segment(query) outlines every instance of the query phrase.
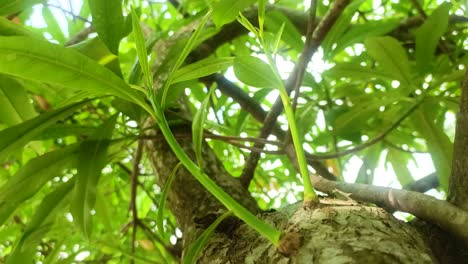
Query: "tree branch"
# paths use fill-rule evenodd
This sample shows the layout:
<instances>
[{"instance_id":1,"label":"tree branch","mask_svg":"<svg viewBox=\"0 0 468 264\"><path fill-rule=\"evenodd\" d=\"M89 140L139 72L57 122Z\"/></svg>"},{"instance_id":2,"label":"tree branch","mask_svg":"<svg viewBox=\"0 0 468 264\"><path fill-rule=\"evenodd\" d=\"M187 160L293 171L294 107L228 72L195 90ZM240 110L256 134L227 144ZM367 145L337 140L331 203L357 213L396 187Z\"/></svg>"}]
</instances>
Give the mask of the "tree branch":
<instances>
[{"instance_id":1,"label":"tree branch","mask_svg":"<svg viewBox=\"0 0 468 264\"><path fill-rule=\"evenodd\" d=\"M449 182L449 188L448 201L468 212L468 133L468 69L465 74L465 78L462 84L461 90L461 96L459 112L457 118L456 130L454 144L454 148L452 164L452 170Z\"/></svg>"},{"instance_id":2,"label":"tree branch","mask_svg":"<svg viewBox=\"0 0 468 264\"><path fill-rule=\"evenodd\" d=\"M319 176L311 176L315 189L325 192L330 193L337 189L346 193L350 193L352 198L361 201L374 203L381 207L389 209L393 211L400 211L412 214L419 218L426 220L441 227L442 229L461 239L468 245L468 213L446 201L439 200L433 197L420 193L384 187L373 186L362 184L354 184L331 181L325 179Z\"/></svg>"}]
</instances>

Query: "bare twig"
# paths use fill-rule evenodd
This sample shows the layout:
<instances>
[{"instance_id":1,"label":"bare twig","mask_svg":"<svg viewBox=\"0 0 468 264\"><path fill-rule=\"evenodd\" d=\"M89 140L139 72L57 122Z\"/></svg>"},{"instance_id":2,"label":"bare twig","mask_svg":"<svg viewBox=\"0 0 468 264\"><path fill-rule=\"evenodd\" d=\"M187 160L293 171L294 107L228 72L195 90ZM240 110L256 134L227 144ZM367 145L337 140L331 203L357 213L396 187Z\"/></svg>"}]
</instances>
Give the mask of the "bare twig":
<instances>
[{"instance_id":1,"label":"bare twig","mask_svg":"<svg viewBox=\"0 0 468 264\"><path fill-rule=\"evenodd\" d=\"M375 144L382 140L390 133L394 130L408 117L418 108L423 101L421 100L415 104L393 124L386 130L380 134L376 137L356 147L332 154L313 154L307 155L307 159L330 159L344 156L362 150Z\"/></svg>"}]
</instances>

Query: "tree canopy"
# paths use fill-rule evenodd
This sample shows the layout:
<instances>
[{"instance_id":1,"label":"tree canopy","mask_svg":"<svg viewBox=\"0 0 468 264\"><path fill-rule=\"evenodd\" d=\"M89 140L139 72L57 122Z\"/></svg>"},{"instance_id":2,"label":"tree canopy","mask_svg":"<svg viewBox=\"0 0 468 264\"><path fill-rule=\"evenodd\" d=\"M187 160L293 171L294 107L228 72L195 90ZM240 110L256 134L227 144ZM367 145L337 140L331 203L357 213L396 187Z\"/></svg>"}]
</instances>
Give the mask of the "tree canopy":
<instances>
[{"instance_id":1,"label":"tree canopy","mask_svg":"<svg viewBox=\"0 0 468 264\"><path fill-rule=\"evenodd\" d=\"M303 200L305 207L317 207L319 194L328 193L378 205L391 212L402 211L399 217L409 221L416 216L431 223L468 244L468 182L464 128L468 129L468 110L461 89L468 63L467 48L468 5L452 1L419 0L409 1L346 0L322 1L207 0L133 1L98 0L86 1L19 0L0 2L0 198L0 263L122 263L173 263L194 261L216 228L235 216L254 229L285 255L291 253L284 246L284 233L272 224L257 217L254 207L263 212ZM209 219L193 219L202 227L190 245L180 244L187 234L178 213L168 207L172 184L183 168L226 208ZM231 191L210 172L216 160L244 191ZM178 161L163 173L160 168L173 163L163 158L165 152L151 153L151 145L166 141ZM417 166L435 168L426 175L415 175ZM233 193L254 197L251 208ZM374 185L393 186L404 190L380 188ZM188 151L184 142L188 139L193 149ZM180 208L193 212L199 208ZM429 191L441 200L424 193Z\"/></svg>"}]
</instances>

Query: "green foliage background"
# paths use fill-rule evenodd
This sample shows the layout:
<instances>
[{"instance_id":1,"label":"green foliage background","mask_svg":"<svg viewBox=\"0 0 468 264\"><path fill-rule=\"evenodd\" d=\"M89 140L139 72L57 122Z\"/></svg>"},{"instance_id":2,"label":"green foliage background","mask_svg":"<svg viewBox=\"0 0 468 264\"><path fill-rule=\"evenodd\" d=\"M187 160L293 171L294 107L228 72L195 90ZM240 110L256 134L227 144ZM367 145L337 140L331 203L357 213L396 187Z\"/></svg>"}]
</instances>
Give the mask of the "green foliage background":
<instances>
[{"instance_id":1,"label":"green foliage background","mask_svg":"<svg viewBox=\"0 0 468 264\"><path fill-rule=\"evenodd\" d=\"M143 122L154 109L147 100L163 100L161 105L177 110L178 95L186 94L189 109L194 113L194 143L200 147L204 129L226 137L222 140L209 139L209 143L233 177L240 176L249 151L233 143L228 137L256 137L262 125L241 108L239 104L213 87L207 87L197 79L215 73L225 74L266 109L272 107L272 101L278 94L274 71L289 72L288 62L296 62L304 44L302 34L278 7L307 14L303 1L275 1L276 8L267 7L259 29L238 17L239 11L264 5L266 1L181 1L179 6L159 1L83 1L77 10L71 10L53 1L24 0L0 2L0 84L0 250L0 262L28 263L33 260L45 263L72 263L78 255L85 253L88 260L118 263L131 259L143 263L172 263L174 259L167 249L182 235L168 208L159 207L163 189L156 186L148 160L142 155L136 203L138 215L146 228L138 231L136 253L131 253L130 216L129 211L132 162ZM402 187L415 181L408 165L415 161L415 153L428 153L433 161L442 195L447 191L451 162L454 127L452 118L458 110L459 89L467 63L466 46L466 21L462 16L467 7L461 4L430 0L418 1L429 17L415 27L404 28L419 15L409 1L371 1L357 0L350 4L323 41L318 58L326 68L309 67L306 71L295 115L304 149L317 156L342 180L347 173L357 174L356 182L370 184L384 175L374 175L377 166L390 165ZM281 206L302 198L302 181L286 156L273 152L281 149L270 145L262 158L249 189L263 210ZM221 45L204 60L183 64L190 50L216 34L227 23L241 23L253 32L262 31L263 43L253 34L245 34ZM151 48L158 41L163 41L209 12L207 28L195 28L199 38L183 38L168 51L164 64L155 71L149 66L163 54ZM153 94L150 88L160 75L172 77L161 86L168 94ZM76 35L89 29L91 22L95 31L79 43L72 42ZM363 165L354 173L344 170L357 156ZM323 16L329 8L328 1L318 1L317 17ZM268 50L281 65L268 65L264 50ZM44 21L46 27L37 27L35 21L39 15ZM285 114L278 119L283 128L288 128ZM335 154L352 148L359 148L345 155ZM369 140L383 136L379 141L367 146ZM180 121L167 116L169 123Z\"/></svg>"}]
</instances>

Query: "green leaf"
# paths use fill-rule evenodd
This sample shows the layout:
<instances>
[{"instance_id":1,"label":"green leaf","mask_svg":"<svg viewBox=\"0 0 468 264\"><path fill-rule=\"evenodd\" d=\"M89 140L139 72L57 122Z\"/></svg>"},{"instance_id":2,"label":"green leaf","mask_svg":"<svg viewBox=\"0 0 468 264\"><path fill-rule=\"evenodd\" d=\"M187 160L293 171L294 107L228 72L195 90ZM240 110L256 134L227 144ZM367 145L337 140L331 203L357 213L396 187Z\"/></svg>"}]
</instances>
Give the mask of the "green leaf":
<instances>
[{"instance_id":1,"label":"green leaf","mask_svg":"<svg viewBox=\"0 0 468 264\"><path fill-rule=\"evenodd\" d=\"M48 6L44 5L42 8L42 15L47 25L47 32L49 32L55 40L62 44L66 42L66 39L62 30L54 15L48 7Z\"/></svg>"},{"instance_id":2,"label":"green leaf","mask_svg":"<svg viewBox=\"0 0 468 264\"><path fill-rule=\"evenodd\" d=\"M373 37L366 39L365 44L367 52L376 60L385 71L396 79L400 81L404 85L411 85L412 81L411 76L411 71L410 66L407 55L405 50L397 40L391 37L386 36L384 37Z\"/></svg>"},{"instance_id":3,"label":"green leaf","mask_svg":"<svg viewBox=\"0 0 468 264\"><path fill-rule=\"evenodd\" d=\"M223 25L231 22L235 20L239 12L243 10L254 3L255 3L255 0L223 0L221 1L217 1L212 4L213 15L212 16L213 21L217 28L221 27Z\"/></svg>"},{"instance_id":4,"label":"green leaf","mask_svg":"<svg viewBox=\"0 0 468 264\"><path fill-rule=\"evenodd\" d=\"M410 160L410 155L407 153L402 152L392 148L388 150L388 151L386 159L391 164L397 178L401 186L405 186L413 182L414 180L411 173L407 167L408 163L409 158Z\"/></svg>"},{"instance_id":5,"label":"green leaf","mask_svg":"<svg viewBox=\"0 0 468 264\"><path fill-rule=\"evenodd\" d=\"M389 20L375 21L367 21L363 24L356 24L349 28L336 42L336 47L334 47L330 50L328 58L332 58L337 54L342 51L347 47L349 47L356 43L362 43L365 39L369 37L385 35L399 25L401 19L387 19Z\"/></svg>"},{"instance_id":6,"label":"green leaf","mask_svg":"<svg viewBox=\"0 0 468 264\"><path fill-rule=\"evenodd\" d=\"M143 72L145 83L146 88L152 90L153 84L153 80L151 68L148 62L148 56L145 42L139 19L134 9L132 9L132 19L133 33L135 38L136 48L139 63Z\"/></svg>"},{"instance_id":7,"label":"green leaf","mask_svg":"<svg viewBox=\"0 0 468 264\"><path fill-rule=\"evenodd\" d=\"M122 76L122 71L121 73L119 58L115 55L110 52L108 48L98 36L94 38L88 39L70 47L76 50L90 58L109 69L113 72L120 77Z\"/></svg>"},{"instance_id":8,"label":"green leaf","mask_svg":"<svg viewBox=\"0 0 468 264\"><path fill-rule=\"evenodd\" d=\"M174 168L168 178L164 186L162 191L158 210L157 215L157 225L158 231L162 236L164 233L164 229L163 225L164 213L165 205L170 188L178 170L183 164L180 161Z\"/></svg>"},{"instance_id":9,"label":"green leaf","mask_svg":"<svg viewBox=\"0 0 468 264\"><path fill-rule=\"evenodd\" d=\"M222 58L210 58L198 61L194 63L181 68L175 72L172 84L193 79L195 79L213 74L220 71L224 70L233 65L234 59L233 57L224 57Z\"/></svg>"},{"instance_id":10,"label":"green leaf","mask_svg":"<svg viewBox=\"0 0 468 264\"><path fill-rule=\"evenodd\" d=\"M338 18L326 35L321 45L324 52L324 59L328 59L330 55L329 53L333 51L333 45L337 42L337 46L341 37L348 29L352 19L354 15L361 5L366 0L354 0L349 5Z\"/></svg>"},{"instance_id":11,"label":"green leaf","mask_svg":"<svg viewBox=\"0 0 468 264\"><path fill-rule=\"evenodd\" d=\"M31 160L17 171L17 172L7 183L0 187L0 227L4 223L7 218L23 203L38 192L44 185L55 177L60 176L63 170L67 168L71 168L75 167L78 159L78 145L71 145L61 149L47 153Z\"/></svg>"},{"instance_id":12,"label":"green leaf","mask_svg":"<svg viewBox=\"0 0 468 264\"><path fill-rule=\"evenodd\" d=\"M440 5L433 12L425 21L415 32L416 50L415 48L416 56L416 62L419 70L423 72L429 70L434 63L435 51L441 37L446 31L448 26L449 18L449 12L452 6L449 2L445 2Z\"/></svg>"},{"instance_id":13,"label":"green leaf","mask_svg":"<svg viewBox=\"0 0 468 264\"><path fill-rule=\"evenodd\" d=\"M451 170L453 145L448 137L445 133L442 127L436 125L431 109L432 110L438 107L428 103L424 103L421 107L423 109L419 109L410 117L413 123L418 132L422 135L426 142L427 148L430 154L435 167L440 185L445 191L448 191L448 182Z\"/></svg>"},{"instance_id":14,"label":"green leaf","mask_svg":"<svg viewBox=\"0 0 468 264\"><path fill-rule=\"evenodd\" d=\"M29 99L28 95L22 86L17 82L13 79L7 76L0 74L0 121L1 121L8 125L12 125L20 123L33 117L37 114L36 113Z\"/></svg>"},{"instance_id":15,"label":"green leaf","mask_svg":"<svg viewBox=\"0 0 468 264\"><path fill-rule=\"evenodd\" d=\"M368 100L362 101L350 108L350 110L344 113L337 118L334 123L334 131L338 134L346 134L354 132L362 131L366 123L373 117L378 113L378 109L382 106L394 103L397 100L393 97L389 98L377 98L373 100Z\"/></svg>"},{"instance_id":16,"label":"green leaf","mask_svg":"<svg viewBox=\"0 0 468 264\"><path fill-rule=\"evenodd\" d=\"M122 0L89 0L88 2L92 16L93 22L93 27L112 53L118 55L118 51L120 42L122 38L126 35L125 28L125 21L122 12Z\"/></svg>"},{"instance_id":17,"label":"green leaf","mask_svg":"<svg viewBox=\"0 0 468 264\"><path fill-rule=\"evenodd\" d=\"M89 139L80 144L79 157L77 168L76 182L71 203L71 211L74 221L86 237L90 237L92 226L91 211L94 207L96 196L96 190L102 170L106 164L107 160L107 152L118 115L118 113L110 118L97 129L96 133L92 135Z\"/></svg>"},{"instance_id":18,"label":"green leaf","mask_svg":"<svg viewBox=\"0 0 468 264\"><path fill-rule=\"evenodd\" d=\"M38 244L52 227L58 212L64 207L64 200L72 189L74 181L72 180L62 184L44 198L40 205L35 209L35 213L26 227L24 232L19 240L16 244L11 254L8 258L7 264L24 263L31 263L36 252Z\"/></svg>"},{"instance_id":19,"label":"green leaf","mask_svg":"<svg viewBox=\"0 0 468 264\"><path fill-rule=\"evenodd\" d=\"M16 36L14 35L21 36L27 36L36 38L40 39L44 39L41 36L31 31L24 27L9 20L5 18L0 16L0 35L5 36Z\"/></svg>"},{"instance_id":20,"label":"green leaf","mask_svg":"<svg viewBox=\"0 0 468 264\"><path fill-rule=\"evenodd\" d=\"M45 2L45 0L5 0L0 2L0 16L3 16L13 14L19 12L36 4Z\"/></svg>"},{"instance_id":21,"label":"green leaf","mask_svg":"<svg viewBox=\"0 0 468 264\"><path fill-rule=\"evenodd\" d=\"M203 129L208 109L211 96L215 89L215 87L211 87L208 93L204 99L199 109L196 113L193 119L192 126L192 137L194 148L195 153L199 168L203 168L202 148L203 138Z\"/></svg>"},{"instance_id":22,"label":"green leaf","mask_svg":"<svg viewBox=\"0 0 468 264\"><path fill-rule=\"evenodd\" d=\"M377 69L364 66L360 65L356 63L337 63L334 67L324 72L323 75L334 79L342 77L348 77L353 79L362 80L362 79L369 80L375 79L377 78L385 80L393 80L394 78L392 75Z\"/></svg>"},{"instance_id":23,"label":"green leaf","mask_svg":"<svg viewBox=\"0 0 468 264\"><path fill-rule=\"evenodd\" d=\"M183 262L185 264L190 264L195 263L198 256L206 244L210 237L216 229L216 228L223 220L232 215L232 212L226 212L215 220L197 239L190 247L184 257Z\"/></svg>"},{"instance_id":24,"label":"green leaf","mask_svg":"<svg viewBox=\"0 0 468 264\"><path fill-rule=\"evenodd\" d=\"M374 172L379 163L381 152L382 154L382 149L381 144L378 144L371 146L367 149L364 151L365 155L363 159L363 163L358 173L358 175L355 182L358 183L368 184L372 184L374 179Z\"/></svg>"},{"instance_id":25,"label":"green leaf","mask_svg":"<svg viewBox=\"0 0 468 264\"><path fill-rule=\"evenodd\" d=\"M70 89L87 91L97 95L103 95L110 94L135 103L148 110L141 93L131 89L125 82L109 70L75 50L64 48L54 44L27 37L0 37L0 72L21 78L39 82L42 82ZM54 74L44 74L45 71Z\"/></svg>"},{"instance_id":26,"label":"green leaf","mask_svg":"<svg viewBox=\"0 0 468 264\"><path fill-rule=\"evenodd\" d=\"M75 104L71 105L44 113L34 118L17 125L8 128L4 130L0 131L0 161L4 161L10 155L24 146L30 141L40 135L43 130L61 120L69 116L81 107L88 102L80 102Z\"/></svg>"},{"instance_id":27,"label":"green leaf","mask_svg":"<svg viewBox=\"0 0 468 264\"><path fill-rule=\"evenodd\" d=\"M284 29L281 35L281 39L295 50L299 52L303 50L304 42L302 39L302 35L298 31L294 24L280 11L275 10L267 13L265 20L265 26L269 32L281 32L281 31L284 24Z\"/></svg>"},{"instance_id":28,"label":"green leaf","mask_svg":"<svg viewBox=\"0 0 468 264\"><path fill-rule=\"evenodd\" d=\"M172 84L175 73L180 67L183 63L189 54L195 46L196 42L200 35L207 21L210 16L212 11L210 9L202 19L199 24L197 28L188 41L174 65L162 89L161 107L165 107L167 94L170 86Z\"/></svg>"},{"instance_id":29,"label":"green leaf","mask_svg":"<svg viewBox=\"0 0 468 264\"><path fill-rule=\"evenodd\" d=\"M266 5L267 1L265 0L258 0L258 13L259 29L261 34L263 34L263 27L265 19L265 13Z\"/></svg>"},{"instance_id":30,"label":"green leaf","mask_svg":"<svg viewBox=\"0 0 468 264\"><path fill-rule=\"evenodd\" d=\"M275 245L278 245L280 233L277 229L269 224L264 222L258 218L241 205L216 184L214 181L197 166L184 151L175 138L170 129L161 107L156 103L153 104L154 110L154 117L169 145L177 157L184 165L189 172L215 197L238 217L266 238Z\"/></svg>"},{"instance_id":31,"label":"green leaf","mask_svg":"<svg viewBox=\"0 0 468 264\"><path fill-rule=\"evenodd\" d=\"M250 86L257 87L277 88L282 85L278 83L277 79L275 78L275 74L270 66L262 60L258 58L250 56L239 56L234 59L234 72L237 78L244 83Z\"/></svg>"}]
</instances>

